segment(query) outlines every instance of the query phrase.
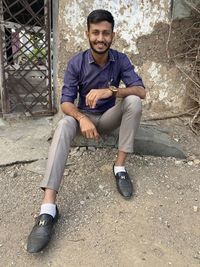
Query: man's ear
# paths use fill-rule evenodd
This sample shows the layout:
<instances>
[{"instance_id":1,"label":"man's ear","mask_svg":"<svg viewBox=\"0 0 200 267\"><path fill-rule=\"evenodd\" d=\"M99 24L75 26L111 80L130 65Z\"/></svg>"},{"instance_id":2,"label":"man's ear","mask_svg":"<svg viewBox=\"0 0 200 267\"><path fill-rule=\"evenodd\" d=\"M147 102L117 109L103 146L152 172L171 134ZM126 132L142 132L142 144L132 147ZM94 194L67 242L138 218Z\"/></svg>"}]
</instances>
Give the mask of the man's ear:
<instances>
[{"instance_id":1,"label":"man's ear","mask_svg":"<svg viewBox=\"0 0 200 267\"><path fill-rule=\"evenodd\" d=\"M87 38L88 40L89 36L89 33L87 29L85 32L86 39Z\"/></svg>"}]
</instances>

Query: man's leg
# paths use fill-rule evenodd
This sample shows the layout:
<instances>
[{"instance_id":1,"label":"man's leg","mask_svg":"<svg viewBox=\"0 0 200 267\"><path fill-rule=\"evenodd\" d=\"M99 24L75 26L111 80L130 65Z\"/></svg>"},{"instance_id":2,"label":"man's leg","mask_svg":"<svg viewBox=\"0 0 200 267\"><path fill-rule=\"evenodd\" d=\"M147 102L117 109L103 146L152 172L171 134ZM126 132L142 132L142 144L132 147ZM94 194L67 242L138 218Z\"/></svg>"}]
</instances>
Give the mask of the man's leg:
<instances>
[{"instance_id":1,"label":"man's leg","mask_svg":"<svg viewBox=\"0 0 200 267\"><path fill-rule=\"evenodd\" d=\"M32 253L41 251L48 243L51 237L53 225L57 219L58 215L58 210L55 204L56 200L56 196L59 189L63 174L71 143L76 134L78 128L78 124L75 119L69 116L65 116L58 124L57 128L54 135L50 149L45 173L44 178L41 183L41 188L44 189L44 196L40 212L40 216L37 218L36 223L31 232L28 238L27 250Z\"/></svg>"},{"instance_id":2,"label":"man's leg","mask_svg":"<svg viewBox=\"0 0 200 267\"><path fill-rule=\"evenodd\" d=\"M99 131L108 132L120 126L119 132L118 153L116 161L113 169L114 173L117 183L118 189L122 195L126 198L130 198L132 194L132 185L129 178L127 173L125 170L125 162L127 153L133 153L134 139L140 122L142 111L141 100L139 97L131 95L125 98L118 103L112 108L105 112L101 117L97 126L99 129Z\"/></svg>"}]
</instances>

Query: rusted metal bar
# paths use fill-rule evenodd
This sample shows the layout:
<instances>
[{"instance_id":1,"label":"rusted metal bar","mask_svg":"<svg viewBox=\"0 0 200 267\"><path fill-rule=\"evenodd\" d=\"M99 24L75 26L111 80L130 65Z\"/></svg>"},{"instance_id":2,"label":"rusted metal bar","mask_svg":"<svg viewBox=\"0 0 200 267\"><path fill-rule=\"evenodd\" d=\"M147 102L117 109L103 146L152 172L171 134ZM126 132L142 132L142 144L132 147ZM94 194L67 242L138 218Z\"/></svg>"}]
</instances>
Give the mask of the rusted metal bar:
<instances>
[{"instance_id":1,"label":"rusted metal bar","mask_svg":"<svg viewBox=\"0 0 200 267\"><path fill-rule=\"evenodd\" d=\"M48 88L49 92L49 107L52 112L52 71L51 54L51 42L48 42L48 78L49 84ZM51 40L51 1L47 0L45 0L46 9L45 9L47 13L47 19L46 23L47 29L46 34L47 32L47 40Z\"/></svg>"},{"instance_id":2,"label":"rusted metal bar","mask_svg":"<svg viewBox=\"0 0 200 267\"><path fill-rule=\"evenodd\" d=\"M2 54L1 58L2 70L4 77L4 84L2 87L5 92L9 90L8 94L5 98L11 104L10 112L16 111L15 109L20 105L24 107L24 112L29 112L33 117L35 112L38 114L49 114L53 112L52 105L52 73L51 50L51 0L45 0L43 5L36 9L31 8L39 1L35 0L31 1L20 0L12 1L12 3L4 0L0 0L2 4L2 28L7 30L8 34L7 36L1 37L2 45L1 50ZM13 50L13 33L14 33L18 42L17 45L18 49ZM39 63L39 54L42 58L42 69ZM37 36L37 40L32 41L31 39L33 35ZM27 19L25 21L22 17L25 11ZM34 71L38 74L34 78ZM6 19L4 22L4 14L6 14ZM36 77L41 74L41 79ZM13 52L8 54L8 50ZM33 78L31 78L31 73L33 73ZM15 13L12 11L17 8ZM31 15L28 18L27 13ZM17 66L16 63L22 64ZM45 62L43 58L47 59Z\"/></svg>"}]
</instances>

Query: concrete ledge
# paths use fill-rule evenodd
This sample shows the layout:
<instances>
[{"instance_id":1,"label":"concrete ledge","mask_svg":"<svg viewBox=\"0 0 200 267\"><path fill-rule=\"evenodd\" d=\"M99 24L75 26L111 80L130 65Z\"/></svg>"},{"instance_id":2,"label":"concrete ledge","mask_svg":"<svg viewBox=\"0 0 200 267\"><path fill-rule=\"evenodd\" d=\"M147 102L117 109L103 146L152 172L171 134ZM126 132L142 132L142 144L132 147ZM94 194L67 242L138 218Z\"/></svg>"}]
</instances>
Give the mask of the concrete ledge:
<instances>
[{"instance_id":1,"label":"concrete ledge","mask_svg":"<svg viewBox=\"0 0 200 267\"><path fill-rule=\"evenodd\" d=\"M135 154L139 154L157 156L172 157L184 159L186 156L184 152L181 148L179 144L170 138L168 134L164 131L155 126L151 125L141 125L135 138L134 151ZM76 137L73 143L73 146L87 146L85 147L92 146L101 148L104 147L113 147L117 148L118 140L118 129L109 135L103 135L99 142L91 140L86 139L80 135Z\"/></svg>"}]
</instances>

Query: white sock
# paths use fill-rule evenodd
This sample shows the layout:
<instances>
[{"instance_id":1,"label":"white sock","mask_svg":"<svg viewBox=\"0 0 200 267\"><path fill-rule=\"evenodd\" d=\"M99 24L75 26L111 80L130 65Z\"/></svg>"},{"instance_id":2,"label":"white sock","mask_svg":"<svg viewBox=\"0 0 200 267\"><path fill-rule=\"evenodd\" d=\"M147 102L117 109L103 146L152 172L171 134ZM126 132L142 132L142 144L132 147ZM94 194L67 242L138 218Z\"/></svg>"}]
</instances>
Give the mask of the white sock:
<instances>
[{"instance_id":1,"label":"white sock","mask_svg":"<svg viewBox=\"0 0 200 267\"><path fill-rule=\"evenodd\" d=\"M114 166L114 171L115 175L119 172L125 172L126 170L125 171L125 166Z\"/></svg>"},{"instance_id":2,"label":"white sock","mask_svg":"<svg viewBox=\"0 0 200 267\"><path fill-rule=\"evenodd\" d=\"M56 214L56 205L52 203L45 203L41 205L40 215L43 214L48 214L52 216L54 218Z\"/></svg>"}]
</instances>

